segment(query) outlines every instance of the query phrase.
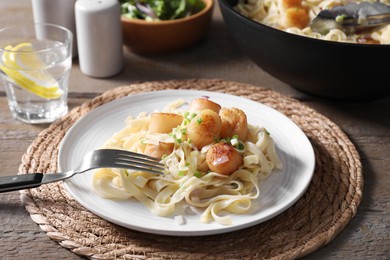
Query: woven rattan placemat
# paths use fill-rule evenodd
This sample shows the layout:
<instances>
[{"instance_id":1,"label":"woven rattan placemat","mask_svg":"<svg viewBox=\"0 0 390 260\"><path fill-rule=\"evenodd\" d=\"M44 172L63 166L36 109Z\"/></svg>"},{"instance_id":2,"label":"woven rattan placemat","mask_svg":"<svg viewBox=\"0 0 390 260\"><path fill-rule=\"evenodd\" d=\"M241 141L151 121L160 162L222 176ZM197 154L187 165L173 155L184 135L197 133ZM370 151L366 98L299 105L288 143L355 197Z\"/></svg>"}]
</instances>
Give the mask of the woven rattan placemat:
<instances>
[{"instance_id":1,"label":"woven rattan placemat","mask_svg":"<svg viewBox=\"0 0 390 260\"><path fill-rule=\"evenodd\" d=\"M346 225L355 214L362 197L363 179L360 158L353 144L340 128L326 117L296 100L264 88L235 82L202 79L197 80L168 81L139 83L110 90L72 110L65 116L40 133L23 156L19 173L46 172L55 172L57 168L57 158L59 145L67 130L82 116L98 106L124 96L144 92L168 89L193 89L224 92L251 99L275 108L289 117L305 132L314 147L316 160L315 174L308 189L301 199L283 213L264 223L238 231L224 234L199 237L176 237L148 234L123 228L105 221L85 209L70 196L60 183L47 184L35 189L21 191L21 198L32 218L49 237L76 254L95 259L110 259L114 258L129 259L216 259L294 259L308 254L330 242Z\"/></svg>"}]
</instances>

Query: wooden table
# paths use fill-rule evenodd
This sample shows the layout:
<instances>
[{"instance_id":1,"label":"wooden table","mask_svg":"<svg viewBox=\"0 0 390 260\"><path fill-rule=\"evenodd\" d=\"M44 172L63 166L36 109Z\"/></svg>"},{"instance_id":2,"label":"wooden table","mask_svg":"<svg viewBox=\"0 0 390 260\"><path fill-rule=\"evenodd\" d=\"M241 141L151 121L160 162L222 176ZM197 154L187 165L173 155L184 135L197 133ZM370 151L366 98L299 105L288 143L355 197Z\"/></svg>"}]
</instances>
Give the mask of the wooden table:
<instances>
[{"instance_id":1,"label":"wooden table","mask_svg":"<svg viewBox=\"0 0 390 260\"><path fill-rule=\"evenodd\" d=\"M214 10L213 22L207 35L201 43L190 50L166 56L139 56L125 50L125 68L120 74L108 79L93 79L82 74L76 59L72 68L69 89L69 106L72 108L109 89L134 82L175 79L202 78L218 78L246 83L266 87L298 99L329 118L341 127L356 146L361 156L364 172L364 192L363 199L356 215L339 235L327 245L306 257L305 259L385 259L390 257L390 197L389 193L390 181L390 98L386 98L363 102L342 102L316 98L306 95L295 90L264 72L242 54L230 36L224 24L217 4ZM0 194L0 259L79 259L81 258L48 238L31 219L20 200L18 191ZM13 119L9 111L3 86L0 90L0 148L1 168L0 175L16 174L23 154L34 139L48 125L28 125ZM0 1L0 27L23 22L32 22L31 0L13 0L11 1Z\"/></svg>"}]
</instances>

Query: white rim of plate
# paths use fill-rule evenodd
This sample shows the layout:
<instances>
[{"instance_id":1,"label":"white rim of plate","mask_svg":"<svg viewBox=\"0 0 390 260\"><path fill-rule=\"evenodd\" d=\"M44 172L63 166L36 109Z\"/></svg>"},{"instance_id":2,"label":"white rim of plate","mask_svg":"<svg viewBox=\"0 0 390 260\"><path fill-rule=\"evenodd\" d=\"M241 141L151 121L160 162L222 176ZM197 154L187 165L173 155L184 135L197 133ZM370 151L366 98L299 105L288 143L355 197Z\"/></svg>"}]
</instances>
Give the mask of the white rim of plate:
<instances>
[{"instance_id":1,"label":"white rim of plate","mask_svg":"<svg viewBox=\"0 0 390 260\"><path fill-rule=\"evenodd\" d=\"M77 175L64 182L65 189L84 207L98 216L106 220L124 227L148 233L178 236L195 236L219 234L242 229L264 222L282 213L294 204L305 192L310 183L314 173L315 161L314 151L309 140L300 128L286 116L278 111L261 103L241 97L223 93L198 90L162 90L132 95L120 98L99 106L82 117L68 130L59 147L58 165L60 171L65 171L77 166L76 161L80 160L87 151L98 148L117 131L123 128L126 117L131 114L135 117L140 111L152 112L157 109L162 109L171 102L179 98L189 101L196 97L207 96L222 106L231 107L237 107L243 109L247 115L249 124L260 123L266 127L275 141L278 154L283 164L283 170L274 172L267 179L260 183L261 193L260 198L255 201L252 212L244 215L232 215L233 224L229 226L224 226L214 222L206 224L196 220L197 214L184 215L185 225L178 225L173 217L159 217L154 215L142 204L133 200L121 202L101 198L88 187L87 181L92 172ZM111 129L112 125L106 126L108 120L113 120L119 124L114 126L108 134L105 127ZM274 196L263 196L272 192L284 193L282 197L279 193ZM93 136L87 136L92 130ZM86 139L76 140L81 137ZM281 185L271 186L276 183ZM90 126L96 127L91 130Z\"/></svg>"}]
</instances>

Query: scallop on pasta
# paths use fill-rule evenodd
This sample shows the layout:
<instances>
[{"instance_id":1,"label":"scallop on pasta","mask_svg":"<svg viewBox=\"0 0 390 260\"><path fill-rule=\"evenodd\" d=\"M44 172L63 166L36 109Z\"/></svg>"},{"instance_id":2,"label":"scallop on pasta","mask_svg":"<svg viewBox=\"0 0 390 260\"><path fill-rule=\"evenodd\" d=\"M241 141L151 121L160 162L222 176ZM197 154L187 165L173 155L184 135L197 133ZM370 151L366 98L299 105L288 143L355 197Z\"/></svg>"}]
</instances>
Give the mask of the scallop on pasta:
<instances>
[{"instance_id":1,"label":"scallop on pasta","mask_svg":"<svg viewBox=\"0 0 390 260\"><path fill-rule=\"evenodd\" d=\"M250 214L252 202L261 196L259 183L272 173L273 169L281 169L282 165L275 148L275 144L270 134L264 127L251 125L247 121L245 112L237 108L222 107L207 97L203 97L192 100L188 105L188 109L181 109L187 103L183 100L176 100L160 111L149 113L143 112L135 117L129 116L126 120L126 126L106 141L102 148L121 149L145 154L159 158L165 166L164 172L160 175L138 171L122 169L98 169L93 173L92 184L94 189L102 198L126 200L134 199L145 205L154 214L160 216L173 216L177 218L182 216L177 214L176 210L179 205L184 205L200 212L200 220L204 223L216 222L222 225L232 225L232 214Z\"/></svg>"}]
</instances>

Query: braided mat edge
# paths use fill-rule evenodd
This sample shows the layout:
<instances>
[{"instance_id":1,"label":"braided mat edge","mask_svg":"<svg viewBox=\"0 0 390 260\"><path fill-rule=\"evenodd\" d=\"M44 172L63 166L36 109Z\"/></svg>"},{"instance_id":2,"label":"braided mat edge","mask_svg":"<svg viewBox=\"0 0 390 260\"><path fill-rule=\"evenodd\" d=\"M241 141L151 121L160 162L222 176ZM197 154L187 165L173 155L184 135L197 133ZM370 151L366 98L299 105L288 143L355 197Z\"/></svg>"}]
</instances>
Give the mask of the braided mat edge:
<instances>
[{"instance_id":1,"label":"braided mat edge","mask_svg":"<svg viewBox=\"0 0 390 260\"><path fill-rule=\"evenodd\" d=\"M35 172L56 172L58 149L61 141L69 128L81 117L96 107L124 96L145 92L169 89L192 89L223 92L254 100L274 108L292 119L307 135L315 150L316 164L314 177L305 194L288 210L268 221L249 228L225 234L199 237L176 237L148 234L123 228L102 219L85 209L70 196L60 183L53 183L33 189L21 191L21 199L34 222L53 240L78 255L93 259L251 259L295 259L306 255L329 243L337 236L355 214L362 198L363 181L362 168L359 155L355 147L343 131L329 119L296 100L262 87L216 79L195 79L191 80L178 80L138 83L112 89L75 108L62 118L41 132L23 155L19 173L24 174Z\"/></svg>"}]
</instances>

